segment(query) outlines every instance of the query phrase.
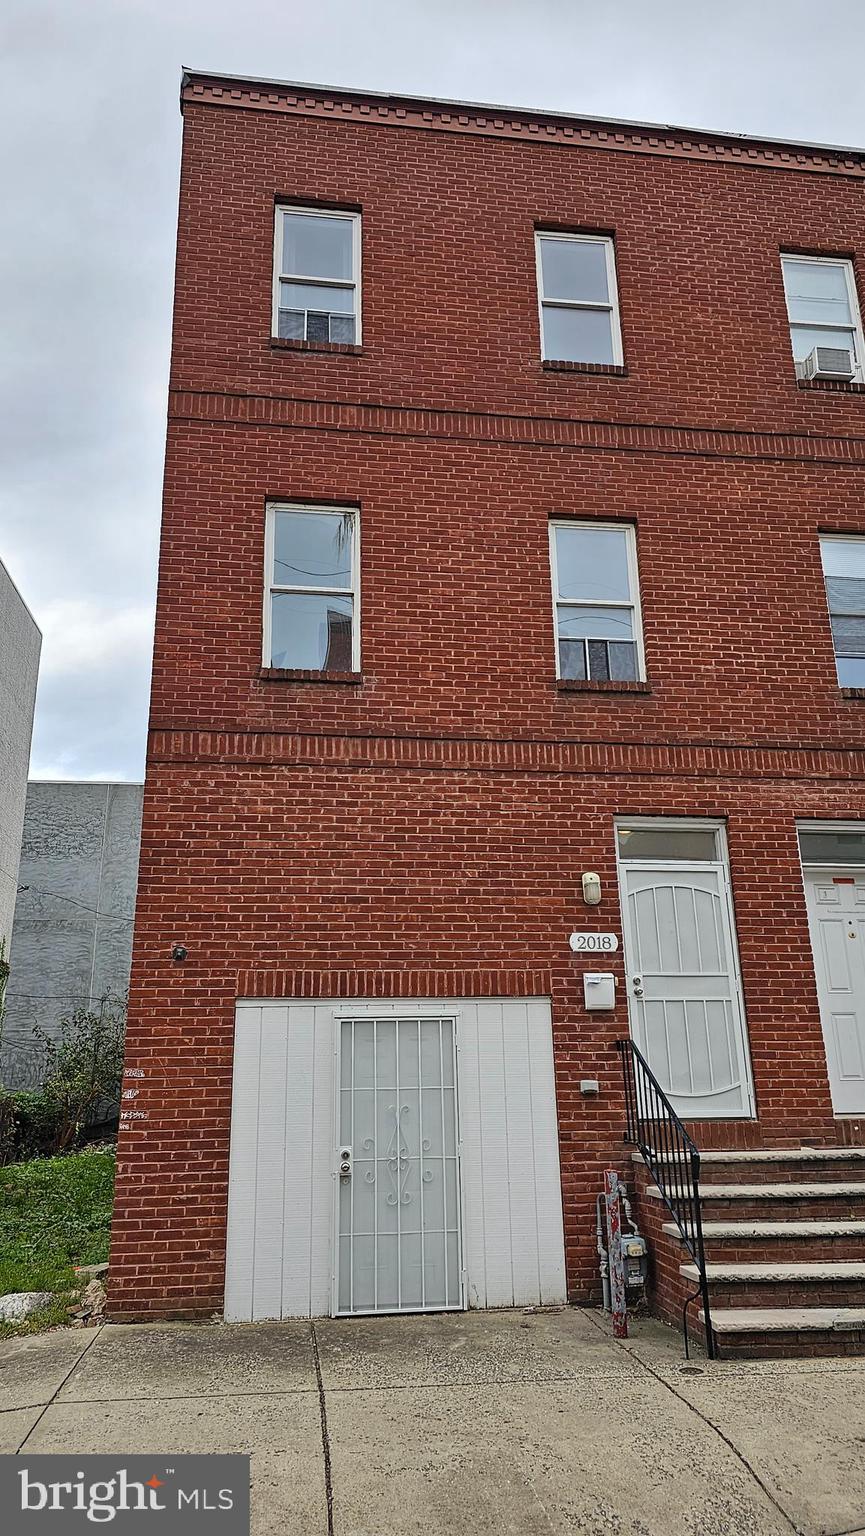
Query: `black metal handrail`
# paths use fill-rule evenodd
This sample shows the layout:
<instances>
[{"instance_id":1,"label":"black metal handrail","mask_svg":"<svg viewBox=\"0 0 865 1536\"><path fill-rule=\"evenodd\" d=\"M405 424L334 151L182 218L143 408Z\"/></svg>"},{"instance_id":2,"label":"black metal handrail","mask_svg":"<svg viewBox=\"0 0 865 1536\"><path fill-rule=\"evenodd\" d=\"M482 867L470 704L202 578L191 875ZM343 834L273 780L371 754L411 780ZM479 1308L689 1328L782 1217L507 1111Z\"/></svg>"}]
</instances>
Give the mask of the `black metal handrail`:
<instances>
[{"instance_id":1,"label":"black metal handrail","mask_svg":"<svg viewBox=\"0 0 865 1536\"><path fill-rule=\"evenodd\" d=\"M706 1347L709 1358L714 1360L716 1351L711 1319L700 1200L700 1153L640 1050L630 1038L615 1042L622 1061L626 1114L626 1141L637 1147L673 1218L698 1271L699 1283L697 1290L685 1302L682 1315L686 1357L688 1353L687 1309L698 1296L702 1298Z\"/></svg>"}]
</instances>

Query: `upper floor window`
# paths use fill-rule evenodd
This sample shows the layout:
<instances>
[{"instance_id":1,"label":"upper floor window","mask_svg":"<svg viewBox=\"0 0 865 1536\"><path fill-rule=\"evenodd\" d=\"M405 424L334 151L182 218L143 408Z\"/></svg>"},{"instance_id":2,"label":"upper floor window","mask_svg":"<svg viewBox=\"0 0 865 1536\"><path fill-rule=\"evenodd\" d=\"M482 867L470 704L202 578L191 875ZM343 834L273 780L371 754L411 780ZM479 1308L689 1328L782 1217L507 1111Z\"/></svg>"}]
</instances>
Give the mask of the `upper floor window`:
<instances>
[{"instance_id":1,"label":"upper floor window","mask_svg":"<svg viewBox=\"0 0 865 1536\"><path fill-rule=\"evenodd\" d=\"M538 232L536 236L538 280L543 359L613 365L622 365L623 358L618 309L614 246L612 239L598 236Z\"/></svg>"},{"instance_id":2,"label":"upper floor window","mask_svg":"<svg viewBox=\"0 0 865 1536\"><path fill-rule=\"evenodd\" d=\"M267 586L264 619L264 665L273 667L328 672L358 671L360 662L358 615L358 515L355 510L272 504L267 511L266 550Z\"/></svg>"},{"instance_id":3,"label":"upper floor window","mask_svg":"<svg viewBox=\"0 0 865 1536\"><path fill-rule=\"evenodd\" d=\"M278 338L350 344L360 341L360 215L277 206L276 212L274 278L274 333Z\"/></svg>"},{"instance_id":4,"label":"upper floor window","mask_svg":"<svg viewBox=\"0 0 865 1536\"><path fill-rule=\"evenodd\" d=\"M555 611L558 678L569 680L626 681L644 678L635 531L630 525L568 522L553 522L550 527L552 576Z\"/></svg>"},{"instance_id":5,"label":"upper floor window","mask_svg":"<svg viewBox=\"0 0 865 1536\"><path fill-rule=\"evenodd\" d=\"M865 355L852 263L848 259L783 255L782 266L793 354L797 373L801 378L818 377L862 381Z\"/></svg>"},{"instance_id":6,"label":"upper floor window","mask_svg":"<svg viewBox=\"0 0 865 1536\"><path fill-rule=\"evenodd\" d=\"M865 537L840 537L824 536L820 541L825 584L834 644L838 682L841 687L865 687Z\"/></svg>"}]
</instances>

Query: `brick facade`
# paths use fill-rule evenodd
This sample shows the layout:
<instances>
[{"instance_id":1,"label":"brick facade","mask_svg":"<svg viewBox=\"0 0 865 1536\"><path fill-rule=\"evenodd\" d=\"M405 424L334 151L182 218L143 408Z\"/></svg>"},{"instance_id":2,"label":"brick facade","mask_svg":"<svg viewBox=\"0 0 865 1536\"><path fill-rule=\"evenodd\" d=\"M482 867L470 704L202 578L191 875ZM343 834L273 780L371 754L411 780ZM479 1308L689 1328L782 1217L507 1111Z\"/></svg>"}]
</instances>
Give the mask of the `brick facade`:
<instances>
[{"instance_id":1,"label":"brick facade","mask_svg":"<svg viewBox=\"0 0 865 1536\"><path fill-rule=\"evenodd\" d=\"M614 1040L628 1031L622 955L616 1014L587 1015L568 932L584 918L579 875L597 869L604 887L596 925L620 931L613 826L616 814L713 816L725 819L758 1120L696 1128L705 1145L858 1141L864 1128L833 1121L796 838L795 819L865 816L863 700L838 690L820 563L819 531L865 533L865 439L861 390L800 388L792 368L779 250L864 256L863 158L518 114L186 80L174 340L151 719L128 1043L142 1115L123 1125L109 1300L115 1317L204 1314L222 1307L234 1003L238 996L548 996L552 998L569 1291L579 1298L595 1285L593 1203L603 1166L622 1157L623 1110ZM357 506L361 509L361 677L311 682L261 667L265 503L274 498ZM547 528L551 515L629 521L636 526L648 684L567 687L556 683ZM275 199L363 211L363 345L351 348L276 345L269 339ZM553 369L540 362L533 230L539 225L615 235L625 368ZM600 1097L582 1098L579 1079L597 1076ZM182 967L170 959L175 939L190 951Z\"/></svg>"}]
</instances>

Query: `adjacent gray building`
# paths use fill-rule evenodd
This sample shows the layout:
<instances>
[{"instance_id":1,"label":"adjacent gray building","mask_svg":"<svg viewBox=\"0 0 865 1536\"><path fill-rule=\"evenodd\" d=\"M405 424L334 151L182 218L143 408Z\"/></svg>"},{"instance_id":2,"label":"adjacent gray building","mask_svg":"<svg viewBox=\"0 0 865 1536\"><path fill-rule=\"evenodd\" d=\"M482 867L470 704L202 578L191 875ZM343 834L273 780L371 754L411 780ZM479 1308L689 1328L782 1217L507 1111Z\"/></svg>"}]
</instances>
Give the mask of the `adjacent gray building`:
<instances>
[{"instance_id":1,"label":"adjacent gray building","mask_svg":"<svg viewBox=\"0 0 865 1536\"><path fill-rule=\"evenodd\" d=\"M15 906L19 854L25 810L30 750L41 641L40 630L4 566L0 562L0 951L8 960Z\"/></svg>"},{"instance_id":2,"label":"adjacent gray building","mask_svg":"<svg viewBox=\"0 0 865 1536\"><path fill-rule=\"evenodd\" d=\"M128 987L140 841L143 785L130 783L33 782L28 785L11 952L6 1017L0 1054L0 1078L8 1087L29 1087L38 1085L42 1056L33 1039L33 1024L56 1034L60 1019L78 1006L98 1007L105 995L124 996Z\"/></svg>"}]
</instances>

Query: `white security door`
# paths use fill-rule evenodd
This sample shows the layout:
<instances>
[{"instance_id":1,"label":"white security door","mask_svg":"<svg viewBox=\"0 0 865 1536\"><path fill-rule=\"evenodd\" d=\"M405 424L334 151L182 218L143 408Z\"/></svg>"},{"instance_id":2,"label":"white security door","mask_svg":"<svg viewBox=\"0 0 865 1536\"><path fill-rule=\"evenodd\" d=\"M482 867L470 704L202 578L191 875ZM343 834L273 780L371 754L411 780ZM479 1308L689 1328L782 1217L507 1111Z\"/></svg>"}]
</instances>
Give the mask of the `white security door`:
<instances>
[{"instance_id":1,"label":"white security door","mask_svg":"<svg viewBox=\"0 0 865 1536\"><path fill-rule=\"evenodd\" d=\"M837 1114L865 1114L865 872L814 871L806 875L806 890L818 993L833 1106Z\"/></svg>"},{"instance_id":2,"label":"white security door","mask_svg":"<svg viewBox=\"0 0 865 1536\"><path fill-rule=\"evenodd\" d=\"M744 1117L752 1113L743 1013L737 978L731 911L724 864L676 862L621 864L624 938L631 1033L679 1115L686 1119Z\"/></svg>"},{"instance_id":3,"label":"white security door","mask_svg":"<svg viewBox=\"0 0 865 1536\"><path fill-rule=\"evenodd\" d=\"M457 1114L455 1018L451 1017L366 1017L338 1020L339 1094L337 1165L337 1222L335 1311L342 1314L457 1309L463 1307Z\"/></svg>"}]
</instances>

